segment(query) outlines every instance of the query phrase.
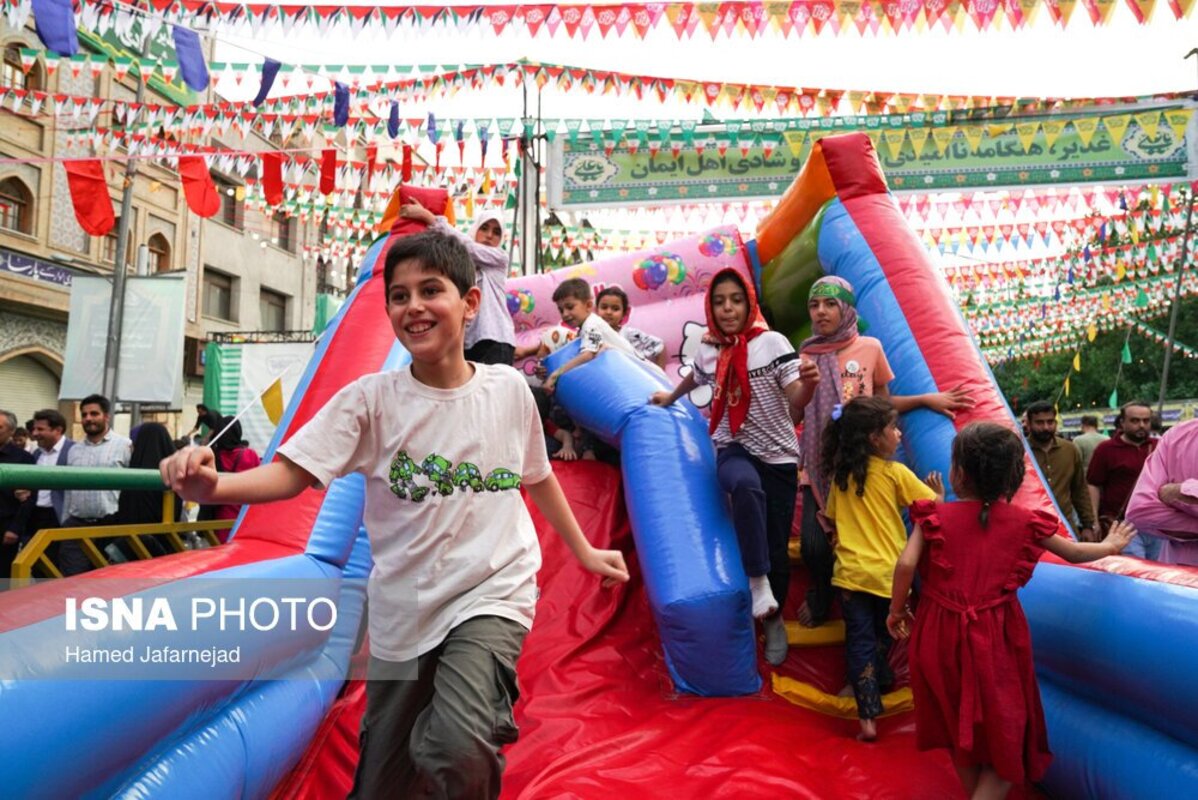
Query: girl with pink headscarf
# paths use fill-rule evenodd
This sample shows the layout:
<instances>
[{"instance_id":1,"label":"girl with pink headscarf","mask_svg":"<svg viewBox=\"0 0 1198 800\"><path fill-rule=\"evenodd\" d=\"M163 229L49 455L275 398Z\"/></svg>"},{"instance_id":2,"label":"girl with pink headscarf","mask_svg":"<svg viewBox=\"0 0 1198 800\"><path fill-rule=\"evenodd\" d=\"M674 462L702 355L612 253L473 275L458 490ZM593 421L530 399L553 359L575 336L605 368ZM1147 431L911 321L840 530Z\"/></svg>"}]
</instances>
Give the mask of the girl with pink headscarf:
<instances>
[{"instance_id":1,"label":"girl with pink headscarf","mask_svg":"<svg viewBox=\"0 0 1198 800\"><path fill-rule=\"evenodd\" d=\"M798 620L808 627L815 627L827 621L832 599L832 578L834 555L826 526L820 515L828 496L829 482L819 464L823 433L835 410L858 396L886 397L900 413L922 407L953 417L955 411L972 407L975 401L959 387L947 392L908 396L890 396L888 384L894 376L879 340L859 334L864 327L856 311L854 289L848 281L835 276L825 276L814 283L809 293L808 308L812 323L812 335L799 346L800 354L814 361L820 373L820 380L814 397L804 413L800 463L804 474L802 487L801 556L811 575L811 583Z\"/></svg>"}]
</instances>

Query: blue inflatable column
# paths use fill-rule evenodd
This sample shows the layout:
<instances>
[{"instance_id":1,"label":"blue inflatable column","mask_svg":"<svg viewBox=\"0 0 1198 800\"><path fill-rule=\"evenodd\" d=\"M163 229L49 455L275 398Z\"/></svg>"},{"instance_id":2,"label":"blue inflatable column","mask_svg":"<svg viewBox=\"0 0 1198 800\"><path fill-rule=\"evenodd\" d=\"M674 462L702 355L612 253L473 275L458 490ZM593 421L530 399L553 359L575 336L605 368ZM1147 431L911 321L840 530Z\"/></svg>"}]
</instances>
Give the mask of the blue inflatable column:
<instances>
[{"instance_id":1,"label":"blue inflatable column","mask_svg":"<svg viewBox=\"0 0 1198 800\"><path fill-rule=\"evenodd\" d=\"M652 392L671 388L662 373L622 353L609 351L560 378L556 396L575 422L622 450L621 462L626 501L650 606L655 618L671 677L680 690L704 696L730 696L754 693L761 687L748 587L725 497L717 482L714 449L704 420L685 399L669 409L648 405ZM579 353L574 342L547 359L547 368L554 370Z\"/></svg>"}]
</instances>

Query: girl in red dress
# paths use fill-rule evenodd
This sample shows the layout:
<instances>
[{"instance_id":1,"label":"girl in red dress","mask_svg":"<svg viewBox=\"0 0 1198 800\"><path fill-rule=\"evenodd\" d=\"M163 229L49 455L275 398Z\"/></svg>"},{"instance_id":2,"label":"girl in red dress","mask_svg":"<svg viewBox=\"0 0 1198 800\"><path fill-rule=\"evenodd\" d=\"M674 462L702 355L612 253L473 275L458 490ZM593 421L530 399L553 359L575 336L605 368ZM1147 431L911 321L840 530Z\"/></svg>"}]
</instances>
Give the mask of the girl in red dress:
<instances>
[{"instance_id":1,"label":"girl in red dress","mask_svg":"<svg viewBox=\"0 0 1198 800\"><path fill-rule=\"evenodd\" d=\"M910 509L915 528L896 566L887 628L896 639L910 637L909 657L919 749L948 748L967 793L971 798L1004 798L1012 783L1040 780L1051 760L1042 708L1033 668L1030 633L1015 591L1028 581L1043 549L1076 564L1119 553L1136 531L1120 522L1101 543L1080 543L1057 535L1060 523L1055 515L1009 504L1024 478L1024 448L1014 432L993 423L973 423L961 430L953 444L950 480L958 502L917 501ZM920 600L914 621L906 602L916 569L921 577Z\"/></svg>"}]
</instances>

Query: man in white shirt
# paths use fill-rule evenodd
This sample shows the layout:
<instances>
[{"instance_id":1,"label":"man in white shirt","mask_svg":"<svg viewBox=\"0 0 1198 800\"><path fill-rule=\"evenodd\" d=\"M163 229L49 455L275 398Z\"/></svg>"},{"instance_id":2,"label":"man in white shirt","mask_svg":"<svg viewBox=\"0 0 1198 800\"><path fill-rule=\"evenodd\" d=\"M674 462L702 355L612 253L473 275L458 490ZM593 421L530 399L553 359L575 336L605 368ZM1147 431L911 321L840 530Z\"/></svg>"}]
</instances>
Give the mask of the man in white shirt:
<instances>
[{"instance_id":1,"label":"man in white shirt","mask_svg":"<svg viewBox=\"0 0 1198 800\"><path fill-rule=\"evenodd\" d=\"M81 421L86 437L69 451L66 464L73 467L128 467L131 451L131 440L110 430L111 404L107 398L97 394L86 397L80 403ZM70 490L65 495L65 512L67 517L63 522L63 527L85 527L114 524L118 506L119 490ZM93 567L78 541L64 541L59 548L58 567L65 577L88 571ZM102 542L96 542L97 546L103 549Z\"/></svg>"},{"instance_id":2,"label":"man in white shirt","mask_svg":"<svg viewBox=\"0 0 1198 800\"><path fill-rule=\"evenodd\" d=\"M34 414L31 434L37 445L35 454L38 466L64 466L68 464L68 454L76 442L65 436L66 420L56 409L41 409ZM65 516L65 490L38 490L32 517L26 532L25 542L39 530L60 527Z\"/></svg>"}]
</instances>

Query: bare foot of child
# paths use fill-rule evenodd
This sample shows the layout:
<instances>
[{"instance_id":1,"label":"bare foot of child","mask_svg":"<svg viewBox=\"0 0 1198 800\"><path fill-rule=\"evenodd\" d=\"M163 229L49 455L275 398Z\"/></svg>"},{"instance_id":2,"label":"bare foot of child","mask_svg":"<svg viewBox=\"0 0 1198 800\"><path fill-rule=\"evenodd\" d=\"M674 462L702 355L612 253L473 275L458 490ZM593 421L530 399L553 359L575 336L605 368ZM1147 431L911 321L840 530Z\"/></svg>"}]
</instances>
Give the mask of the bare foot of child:
<instances>
[{"instance_id":1,"label":"bare foot of child","mask_svg":"<svg viewBox=\"0 0 1198 800\"><path fill-rule=\"evenodd\" d=\"M797 618L800 624L809 628L819 627L821 623L815 620L807 603L805 601L800 607L797 613Z\"/></svg>"},{"instance_id":2,"label":"bare foot of child","mask_svg":"<svg viewBox=\"0 0 1198 800\"><path fill-rule=\"evenodd\" d=\"M877 738L877 729L876 722L872 719L859 719L861 731L856 738L858 741L867 743L874 742Z\"/></svg>"}]
</instances>

